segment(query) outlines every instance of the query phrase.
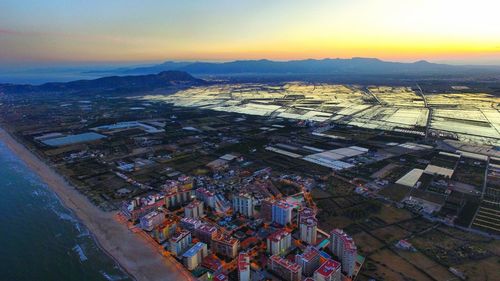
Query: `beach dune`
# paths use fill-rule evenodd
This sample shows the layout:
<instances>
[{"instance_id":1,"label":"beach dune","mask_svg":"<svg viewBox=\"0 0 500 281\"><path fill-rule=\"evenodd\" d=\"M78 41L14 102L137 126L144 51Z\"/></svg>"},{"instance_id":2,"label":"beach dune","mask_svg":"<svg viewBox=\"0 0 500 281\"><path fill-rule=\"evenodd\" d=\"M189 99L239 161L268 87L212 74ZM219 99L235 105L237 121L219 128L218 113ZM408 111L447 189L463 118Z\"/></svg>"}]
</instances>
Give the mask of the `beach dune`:
<instances>
[{"instance_id":1,"label":"beach dune","mask_svg":"<svg viewBox=\"0 0 500 281\"><path fill-rule=\"evenodd\" d=\"M114 217L117 212L106 212L93 205L85 196L80 193L61 176L24 146L16 141L8 132L0 128L0 140L15 153L55 192L66 207L72 210L77 217L83 222L90 231L101 248L109 255L133 278L139 281L157 281L161 280L170 281L195 280L172 259L164 257L150 244L143 238L129 230L126 225L119 223Z\"/></svg>"}]
</instances>

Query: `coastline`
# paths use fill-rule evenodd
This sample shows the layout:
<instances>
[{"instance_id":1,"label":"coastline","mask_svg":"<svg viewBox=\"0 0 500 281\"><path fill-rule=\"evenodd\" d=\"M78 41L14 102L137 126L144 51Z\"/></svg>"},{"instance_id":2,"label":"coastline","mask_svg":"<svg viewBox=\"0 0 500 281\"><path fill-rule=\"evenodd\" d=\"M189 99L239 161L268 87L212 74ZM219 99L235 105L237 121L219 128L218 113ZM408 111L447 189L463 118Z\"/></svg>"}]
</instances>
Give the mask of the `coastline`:
<instances>
[{"instance_id":1,"label":"coastline","mask_svg":"<svg viewBox=\"0 0 500 281\"><path fill-rule=\"evenodd\" d=\"M12 137L8 131L0 126L0 140L12 151L34 172L41 178L57 196L63 205L67 208L86 226L99 247L108 255L133 279L139 281L182 280L188 280L184 272L180 271L176 262L164 257L150 244L128 229L126 225L119 223L115 218L116 212L105 212L93 204L82 194L71 185L51 167L40 159L22 144Z\"/></svg>"}]
</instances>

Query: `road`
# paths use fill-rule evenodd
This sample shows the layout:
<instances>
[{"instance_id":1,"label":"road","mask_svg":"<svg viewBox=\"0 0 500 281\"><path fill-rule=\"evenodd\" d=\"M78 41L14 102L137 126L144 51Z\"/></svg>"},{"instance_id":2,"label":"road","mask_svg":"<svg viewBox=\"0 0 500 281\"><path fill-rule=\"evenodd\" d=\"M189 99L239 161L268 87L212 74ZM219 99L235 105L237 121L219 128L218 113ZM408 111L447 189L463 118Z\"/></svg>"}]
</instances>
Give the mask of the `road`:
<instances>
[{"instance_id":1,"label":"road","mask_svg":"<svg viewBox=\"0 0 500 281\"><path fill-rule=\"evenodd\" d=\"M367 92L379 103L377 104L382 104L382 103L375 94L374 94L367 88L366 87Z\"/></svg>"},{"instance_id":2,"label":"road","mask_svg":"<svg viewBox=\"0 0 500 281\"><path fill-rule=\"evenodd\" d=\"M425 137L426 141L428 138L429 132L431 125L432 113L432 109L428 104L426 97L423 92L423 91L419 85L420 84L416 84L419 90L419 92L424 102L424 107L428 109L428 113L426 125Z\"/></svg>"}]
</instances>

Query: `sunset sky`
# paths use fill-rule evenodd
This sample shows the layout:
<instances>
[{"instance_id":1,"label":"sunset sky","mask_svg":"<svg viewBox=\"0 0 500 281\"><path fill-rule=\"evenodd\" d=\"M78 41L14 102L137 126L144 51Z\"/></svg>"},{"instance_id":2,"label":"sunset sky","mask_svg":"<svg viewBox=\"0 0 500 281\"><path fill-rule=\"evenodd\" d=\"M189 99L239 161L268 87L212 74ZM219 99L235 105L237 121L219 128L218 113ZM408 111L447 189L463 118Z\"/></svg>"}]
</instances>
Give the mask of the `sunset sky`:
<instances>
[{"instance_id":1,"label":"sunset sky","mask_svg":"<svg viewBox=\"0 0 500 281\"><path fill-rule=\"evenodd\" d=\"M0 5L0 64L23 64L77 62L96 62L184 60L208 60L259 59L263 58L280 60L314 58L328 58L373 57L396 61L413 61L423 59L431 61L464 64L500 64L500 1L494 0L302 0L80 0L1 0Z\"/></svg>"}]
</instances>

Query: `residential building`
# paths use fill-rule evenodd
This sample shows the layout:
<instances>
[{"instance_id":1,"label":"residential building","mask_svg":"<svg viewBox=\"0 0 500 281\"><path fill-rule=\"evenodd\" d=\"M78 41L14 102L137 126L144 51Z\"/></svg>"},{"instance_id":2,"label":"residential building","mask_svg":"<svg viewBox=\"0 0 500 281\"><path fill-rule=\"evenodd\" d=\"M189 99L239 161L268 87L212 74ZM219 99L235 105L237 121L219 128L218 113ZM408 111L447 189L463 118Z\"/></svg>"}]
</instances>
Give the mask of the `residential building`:
<instances>
[{"instance_id":1,"label":"residential building","mask_svg":"<svg viewBox=\"0 0 500 281\"><path fill-rule=\"evenodd\" d=\"M305 242L311 245L315 245L316 244L317 236L317 219L313 217L302 217L300 220L299 228L300 232L300 239Z\"/></svg>"},{"instance_id":2,"label":"residential building","mask_svg":"<svg viewBox=\"0 0 500 281\"><path fill-rule=\"evenodd\" d=\"M192 247L188 250L182 255L184 263L184 264L188 270L192 270L202 263L203 258L207 256L208 255L207 244L200 242L198 242Z\"/></svg>"},{"instance_id":3,"label":"residential building","mask_svg":"<svg viewBox=\"0 0 500 281\"><path fill-rule=\"evenodd\" d=\"M219 272L223 269L223 265L220 259L216 256L212 254L210 255L209 255L203 259L202 266L208 269L213 272Z\"/></svg>"},{"instance_id":4,"label":"residential building","mask_svg":"<svg viewBox=\"0 0 500 281\"><path fill-rule=\"evenodd\" d=\"M209 224L203 224L195 230L195 236L203 242L209 244L216 235L218 230L217 227Z\"/></svg>"},{"instance_id":5,"label":"residential building","mask_svg":"<svg viewBox=\"0 0 500 281\"><path fill-rule=\"evenodd\" d=\"M233 199L233 209L235 213L239 213L247 217L253 217L254 213L254 200L252 196L246 193L241 193L239 194L234 196Z\"/></svg>"},{"instance_id":6,"label":"residential building","mask_svg":"<svg viewBox=\"0 0 500 281\"><path fill-rule=\"evenodd\" d=\"M188 218L192 218L196 219L204 216L204 203L201 201L195 200L191 202L184 208L185 214L184 218L185 217Z\"/></svg>"},{"instance_id":7,"label":"residential building","mask_svg":"<svg viewBox=\"0 0 500 281\"><path fill-rule=\"evenodd\" d=\"M175 232L177 228L177 225L176 221L170 218L167 218L164 222L157 226L153 229L153 237L160 243L164 242L166 240L172 236Z\"/></svg>"},{"instance_id":8,"label":"residential building","mask_svg":"<svg viewBox=\"0 0 500 281\"><path fill-rule=\"evenodd\" d=\"M283 226L291 222L292 218L292 212L293 206L283 200L280 201L276 202L275 202L272 207L272 221L277 223Z\"/></svg>"},{"instance_id":9,"label":"residential building","mask_svg":"<svg viewBox=\"0 0 500 281\"><path fill-rule=\"evenodd\" d=\"M188 248L192 241L192 239L191 232L187 231L182 231L177 234L173 235L169 240L169 248L170 252L176 256L179 256L185 252Z\"/></svg>"},{"instance_id":10,"label":"residential building","mask_svg":"<svg viewBox=\"0 0 500 281\"><path fill-rule=\"evenodd\" d=\"M272 254L273 255L281 255L285 253L291 246L291 233L290 233L283 229L280 229L269 235L267 239L267 252Z\"/></svg>"},{"instance_id":11,"label":"residential building","mask_svg":"<svg viewBox=\"0 0 500 281\"><path fill-rule=\"evenodd\" d=\"M231 258L235 258L237 256L239 248L239 240L236 239L229 235L221 233L218 233L212 240L212 245L211 249L213 253L217 253L217 254Z\"/></svg>"},{"instance_id":12,"label":"residential building","mask_svg":"<svg viewBox=\"0 0 500 281\"><path fill-rule=\"evenodd\" d=\"M121 213L131 221L135 221L147 214L163 206L165 202L160 195L154 195L156 196L151 195L146 197L138 197L130 201L123 204L121 209Z\"/></svg>"},{"instance_id":13,"label":"residential building","mask_svg":"<svg viewBox=\"0 0 500 281\"><path fill-rule=\"evenodd\" d=\"M191 201L195 192L192 189L192 183L182 184L176 181L174 181L169 184L166 184L164 188L166 192L164 200L165 206L168 208L177 207Z\"/></svg>"},{"instance_id":14,"label":"residential building","mask_svg":"<svg viewBox=\"0 0 500 281\"><path fill-rule=\"evenodd\" d=\"M331 259L329 259L323 263L314 273L314 280L317 281L340 281L342 280L341 273L341 264L338 262Z\"/></svg>"},{"instance_id":15,"label":"residential building","mask_svg":"<svg viewBox=\"0 0 500 281\"><path fill-rule=\"evenodd\" d=\"M240 253L238 257L238 269L239 281L249 281L251 280L250 275L250 258L248 254L244 253Z\"/></svg>"},{"instance_id":16,"label":"residential building","mask_svg":"<svg viewBox=\"0 0 500 281\"><path fill-rule=\"evenodd\" d=\"M195 194L196 194L196 198L204 202L206 206L211 207L209 208L213 208L217 207L215 205L216 198L215 200L215 194L211 191L210 191L205 188L197 188Z\"/></svg>"},{"instance_id":17,"label":"residential building","mask_svg":"<svg viewBox=\"0 0 500 281\"><path fill-rule=\"evenodd\" d=\"M271 199L265 199L261 201L261 205L260 216L264 221L271 222L273 217L272 216L272 212L273 206L275 201Z\"/></svg>"},{"instance_id":18,"label":"residential building","mask_svg":"<svg viewBox=\"0 0 500 281\"><path fill-rule=\"evenodd\" d=\"M191 231L193 231L202 225L203 225L203 222L201 220L192 218L182 218L180 222L180 226L185 229Z\"/></svg>"},{"instance_id":19,"label":"residential building","mask_svg":"<svg viewBox=\"0 0 500 281\"><path fill-rule=\"evenodd\" d=\"M302 219L307 218L315 218L316 214L314 210L312 208L304 207L303 208L302 207L298 213L297 220L297 224L299 224Z\"/></svg>"},{"instance_id":20,"label":"residential building","mask_svg":"<svg viewBox=\"0 0 500 281\"><path fill-rule=\"evenodd\" d=\"M268 262L268 266L270 270L274 272L278 276L279 276L285 280L290 281L299 281L302 279L301 268L298 264L290 261L277 255L274 255L269 258Z\"/></svg>"},{"instance_id":21,"label":"residential building","mask_svg":"<svg viewBox=\"0 0 500 281\"><path fill-rule=\"evenodd\" d=\"M357 248L352 238L346 234L343 230L339 229L335 229L331 231L331 251L338 257L341 262L342 273L343 272L348 276L353 276L357 258Z\"/></svg>"},{"instance_id":22,"label":"residential building","mask_svg":"<svg viewBox=\"0 0 500 281\"><path fill-rule=\"evenodd\" d=\"M143 230L148 231L152 231L155 227L159 225L165 220L165 215L162 213L157 211L153 211L149 213L140 218L140 226Z\"/></svg>"},{"instance_id":23,"label":"residential building","mask_svg":"<svg viewBox=\"0 0 500 281\"><path fill-rule=\"evenodd\" d=\"M305 251L301 254L297 254L295 258L295 262L301 266L302 270L302 274L307 277L313 276L314 271L315 271L319 268L320 264L320 252L315 247L309 246L304 250Z\"/></svg>"}]
</instances>

